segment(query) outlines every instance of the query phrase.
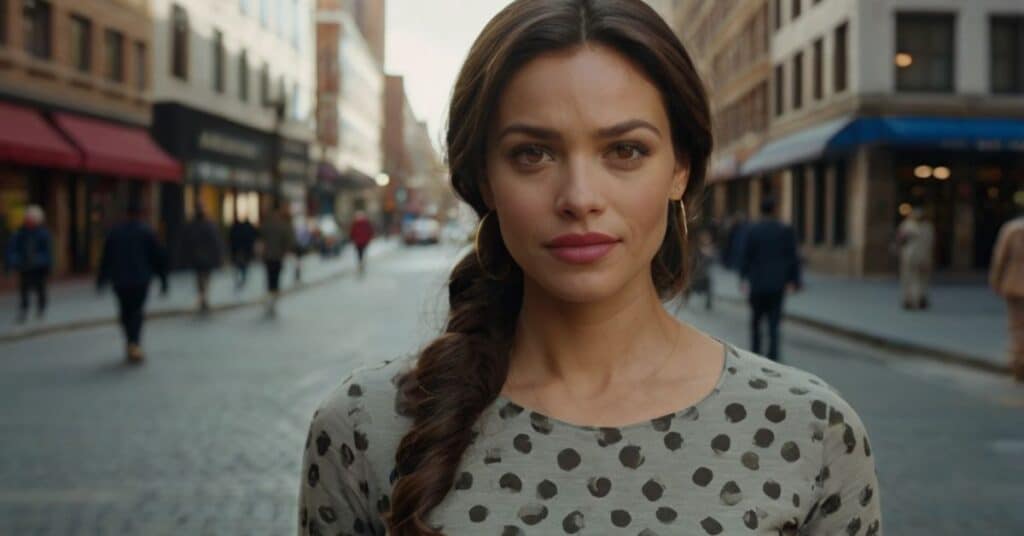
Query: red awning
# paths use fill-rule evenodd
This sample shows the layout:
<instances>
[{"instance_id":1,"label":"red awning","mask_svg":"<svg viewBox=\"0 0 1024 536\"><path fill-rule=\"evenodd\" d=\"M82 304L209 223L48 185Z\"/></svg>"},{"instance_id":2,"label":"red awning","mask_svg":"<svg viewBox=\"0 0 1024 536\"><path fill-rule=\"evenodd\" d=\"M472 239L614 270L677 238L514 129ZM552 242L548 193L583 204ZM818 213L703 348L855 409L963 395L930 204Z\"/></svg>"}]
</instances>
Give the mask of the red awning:
<instances>
[{"instance_id":1,"label":"red awning","mask_svg":"<svg viewBox=\"0 0 1024 536\"><path fill-rule=\"evenodd\" d=\"M91 172L121 176L131 178L144 178L157 180L176 181L180 180L182 175L182 166L157 146L143 128L124 126L101 120L57 112L55 116L56 123L84 153L83 169Z\"/></svg>"},{"instance_id":2,"label":"red awning","mask_svg":"<svg viewBox=\"0 0 1024 536\"><path fill-rule=\"evenodd\" d=\"M58 168L78 168L82 161L82 155L69 143L33 109L0 101L0 161L13 162L17 164Z\"/></svg>"}]
</instances>

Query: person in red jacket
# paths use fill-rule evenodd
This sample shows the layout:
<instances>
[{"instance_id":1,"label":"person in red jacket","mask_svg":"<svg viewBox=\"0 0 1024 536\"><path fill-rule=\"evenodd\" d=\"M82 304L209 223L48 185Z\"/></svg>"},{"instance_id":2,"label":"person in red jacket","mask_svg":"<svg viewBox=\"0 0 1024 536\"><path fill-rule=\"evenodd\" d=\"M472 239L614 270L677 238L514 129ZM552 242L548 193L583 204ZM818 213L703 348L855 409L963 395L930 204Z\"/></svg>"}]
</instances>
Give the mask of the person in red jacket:
<instances>
[{"instance_id":1,"label":"person in red jacket","mask_svg":"<svg viewBox=\"0 0 1024 536\"><path fill-rule=\"evenodd\" d=\"M356 213L350 229L349 237L355 246L357 251L359 271L361 275L365 272L365 253L366 249L374 237L374 229L367 215L361 211L356 212Z\"/></svg>"}]
</instances>

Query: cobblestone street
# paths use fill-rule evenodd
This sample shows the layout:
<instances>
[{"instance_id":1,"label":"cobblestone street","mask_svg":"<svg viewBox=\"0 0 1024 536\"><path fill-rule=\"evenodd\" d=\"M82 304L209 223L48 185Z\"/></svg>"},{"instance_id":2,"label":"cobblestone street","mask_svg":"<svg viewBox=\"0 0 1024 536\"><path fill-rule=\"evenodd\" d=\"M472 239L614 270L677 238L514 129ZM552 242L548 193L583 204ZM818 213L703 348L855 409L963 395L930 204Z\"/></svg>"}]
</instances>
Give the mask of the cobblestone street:
<instances>
[{"instance_id":1,"label":"cobblestone street","mask_svg":"<svg viewBox=\"0 0 1024 536\"><path fill-rule=\"evenodd\" d=\"M365 279L353 275L286 297L275 320L265 320L259 308L243 308L206 317L179 317L149 321L143 334L149 360L142 368L122 365L120 336L113 325L0 344L0 534L232 534L294 534L300 458L312 409L352 367L412 352L443 323L445 290L442 286L456 252L448 247L404 249L371 262ZM830 381L858 411L868 428L878 462L886 534L1023 534L1024 524L1024 391L1007 378L871 348L806 328L786 325L784 360ZM679 315L717 336L747 346L746 313L735 304L721 304L710 314L695 306Z\"/></svg>"}]
</instances>

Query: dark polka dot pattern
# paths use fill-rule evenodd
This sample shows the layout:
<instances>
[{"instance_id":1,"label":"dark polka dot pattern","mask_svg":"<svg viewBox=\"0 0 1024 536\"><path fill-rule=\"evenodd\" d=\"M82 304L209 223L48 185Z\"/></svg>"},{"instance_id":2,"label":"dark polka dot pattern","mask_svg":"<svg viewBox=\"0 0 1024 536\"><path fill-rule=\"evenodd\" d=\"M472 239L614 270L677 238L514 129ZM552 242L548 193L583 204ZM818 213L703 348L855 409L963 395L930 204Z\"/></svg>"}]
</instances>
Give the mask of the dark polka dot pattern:
<instances>
[{"instance_id":1,"label":"dark polka dot pattern","mask_svg":"<svg viewBox=\"0 0 1024 536\"><path fill-rule=\"evenodd\" d=\"M574 425L500 397L473 427L473 440L453 476L451 491L424 521L446 534L631 534L635 535L808 534L881 535L879 492L872 451L865 429L855 411L828 385L807 373L728 347L718 387L692 407L620 427ZM299 510L300 534L384 534L383 515L390 511L392 488L401 477L393 456L406 427L395 413L395 376L412 362L397 361L357 371L317 409L306 437Z\"/></svg>"}]
</instances>

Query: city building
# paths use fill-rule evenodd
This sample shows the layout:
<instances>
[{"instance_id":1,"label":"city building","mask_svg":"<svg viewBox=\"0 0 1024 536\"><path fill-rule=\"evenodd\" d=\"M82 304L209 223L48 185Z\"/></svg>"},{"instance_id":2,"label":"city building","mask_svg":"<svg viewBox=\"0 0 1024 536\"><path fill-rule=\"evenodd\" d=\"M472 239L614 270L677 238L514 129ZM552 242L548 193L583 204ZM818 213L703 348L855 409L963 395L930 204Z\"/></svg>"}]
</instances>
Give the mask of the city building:
<instances>
[{"instance_id":1,"label":"city building","mask_svg":"<svg viewBox=\"0 0 1024 536\"><path fill-rule=\"evenodd\" d=\"M998 227L1024 207L1024 4L1014 0L981 0L966 2L947 0L772 0L769 4L771 23L770 121L766 138L754 153L736 155L735 171L723 175L724 188L750 210L766 192L778 199L783 217L794 224L810 268L826 272L856 276L894 272L897 259L889 252L899 221L915 206L922 206L936 227L935 263L940 270L971 273L987 267ZM681 2L676 11L743 10L746 2ZM693 18L681 14L675 23L684 37L700 33ZM725 217L729 202L710 207L714 217Z\"/></svg>"},{"instance_id":2,"label":"city building","mask_svg":"<svg viewBox=\"0 0 1024 536\"><path fill-rule=\"evenodd\" d=\"M381 36L378 51L364 36L356 18L368 3L337 0L318 0L316 18L317 91L316 95L317 141L320 147L316 210L321 214L332 214L343 223L349 221L355 210L364 210L378 217L381 211L380 199L377 193L378 186L386 186L389 179L384 172L384 102L383 41ZM380 35L383 36L383 15L380 19ZM383 14L383 0L378 0L379 10Z\"/></svg>"},{"instance_id":3,"label":"city building","mask_svg":"<svg viewBox=\"0 0 1024 536\"><path fill-rule=\"evenodd\" d=\"M161 213L174 243L175 230L201 206L217 222L226 225L241 217L255 221L278 201L287 203L298 223L306 216L306 193L315 175L311 157L314 134L314 6L311 0L152 0L154 20L154 138L185 165L185 179L182 185L165 186Z\"/></svg>"},{"instance_id":4,"label":"city building","mask_svg":"<svg viewBox=\"0 0 1024 536\"><path fill-rule=\"evenodd\" d=\"M20 223L27 204L40 204L47 213L47 224L55 238L55 273L82 272L96 268L105 231L121 216L125 205L132 196L142 201L152 223L158 224L159 184L178 184L183 168L153 142L148 132L151 123L153 27L149 3L145 0L4 0L0 2L0 243Z\"/></svg>"}]
</instances>

